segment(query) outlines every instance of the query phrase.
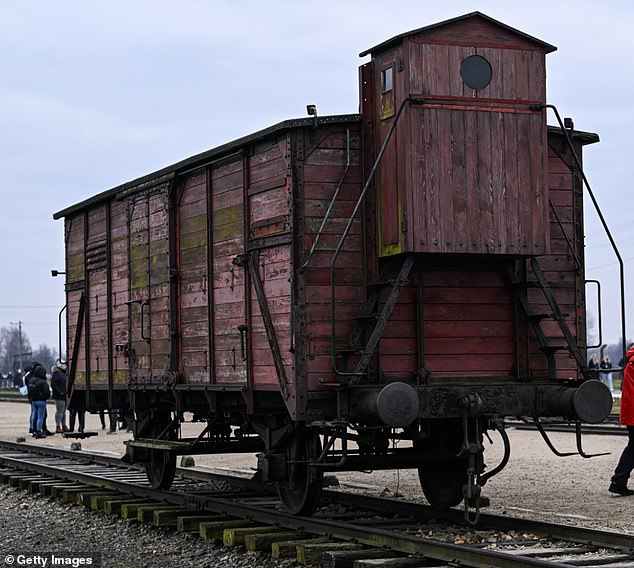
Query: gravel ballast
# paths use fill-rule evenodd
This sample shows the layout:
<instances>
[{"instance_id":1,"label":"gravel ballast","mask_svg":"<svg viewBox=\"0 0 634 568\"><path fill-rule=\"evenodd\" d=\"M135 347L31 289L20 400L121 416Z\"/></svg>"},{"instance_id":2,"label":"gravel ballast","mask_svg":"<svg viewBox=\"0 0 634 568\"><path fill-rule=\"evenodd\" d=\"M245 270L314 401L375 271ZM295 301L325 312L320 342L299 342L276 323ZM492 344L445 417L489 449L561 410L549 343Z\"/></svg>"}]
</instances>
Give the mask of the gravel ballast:
<instances>
[{"instance_id":1,"label":"gravel ballast","mask_svg":"<svg viewBox=\"0 0 634 568\"><path fill-rule=\"evenodd\" d=\"M11 554L15 559L14 566L19 566L18 556L23 555L30 558L49 557L82 559L93 556L103 567L122 568L292 568L300 565L293 561L273 559L270 554L245 552L243 548L229 549L211 541L203 540L194 534L158 529L152 526L123 520L119 517L31 494L2 484L0 488L0 529L3 566L7 566L6 557Z\"/></svg>"}]
</instances>

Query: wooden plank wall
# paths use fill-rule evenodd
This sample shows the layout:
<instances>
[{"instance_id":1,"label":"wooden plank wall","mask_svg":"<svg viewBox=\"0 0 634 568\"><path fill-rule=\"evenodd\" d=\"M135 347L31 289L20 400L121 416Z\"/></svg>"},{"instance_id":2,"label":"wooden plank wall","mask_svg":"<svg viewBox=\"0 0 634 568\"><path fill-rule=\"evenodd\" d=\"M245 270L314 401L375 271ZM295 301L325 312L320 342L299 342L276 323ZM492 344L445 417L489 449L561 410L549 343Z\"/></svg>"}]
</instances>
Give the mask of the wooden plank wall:
<instances>
[{"instance_id":1,"label":"wooden plank wall","mask_svg":"<svg viewBox=\"0 0 634 568\"><path fill-rule=\"evenodd\" d=\"M218 383L247 383L247 368L241 358L239 325L246 323L245 292L245 271L233 264L234 257L244 253L246 242L244 232L244 166L242 157L239 156L223 164L214 166L209 174L211 178L211 207L213 212L211 218L211 273L209 277L213 284L213 316L212 329L214 361L214 371L212 381Z\"/></svg>"},{"instance_id":2,"label":"wooden plank wall","mask_svg":"<svg viewBox=\"0 0 634 568\"><path fill-rule=\"evenodd\" d=\"M291 282L292 264L290 243L263 249L259 257L259 273L262 280L266 301L277 339L288 384L295 383L294 358L292 347ZM253 385L255 389L279 390L279 382L270 346L254 288L252 286L251 297L251 315L249 328L251 369L253 378Z\"/></svg>"},{"instance_id":3,"label":"wooden plank wall","mask_svg":"<svg viewBox=\"0 0 634 568\"><path fill-rule=\"evenodd\" d=\"M208 279L208 257L207 174L205 170L201 170L184 178L178 192L177 213L177 232L179 304L178 310L180 339L179 368L187 383L208 383L213 359L210 351L208 298L209 290L212 286Z\"/></svg>"},{"instance_id":4,"label":"wooden plank wall","mask_svg":"<svg viewBox=\"0 0 634 568\"><path fill-rule=\"evenodd\" d=\"M355 205L363 183L360 153L360 135L357 125L352 125L350 133L350 167L346 173L347 153L346 131L338 129L319 139L319 143L307 156L304 163L304 208L305 220L304 237L307 252L312 247L337 187L341 184L338 195L326 224L304 274L304 293L306 326L305 337L305 355L307 362L307 378L308 390L324 390L323 381L332 383L337 380L332 371L331 358L331 280L330 265L332 256ZM336 316L337 348L345 347L353 328L355 316L360 315L365 299L365 243L363 235L363 221L360 214L354 222L337 263L336 279Z\"/></svg>"},{"instance_id":5,"label":"wooden plank wall","mask_svg":"<svg viewBox=\"0 0 634 568\"><path fill-rule=\"evenodd\" d=\"M293 169L293 160L298 159L292 154L291 134L287 133L255 144L248 159L247 215L249 220L248 232L250 241L256 239L265 246L260 249L258 270L279 348L288 384L294 383L294 367L292 317L293 256L290 232L292 228L291 213ZM279 390L279 381L254 285L252 281L249 297L249 337L250 363L254 389ZM286 242L278 243L274 239L283 235L290 235Z\"/></svg>"},{"instance_id":6,"label":"wooden plank wall","mask_svg":"<svg viewBox=\"0 0 634 568\"><path fill-rule=\"evenodd\" d=\"M132 379L141 382L163 382L169 365L169 296L168 207L167 192L169 187L165 184L150 191L132 196L128 204L129 259L130 315L130 344L133 350L133 355L129 361Z\"/></svg>"},{"instance_id":7,"label":"wooden plank wall","mask_svg":"<svg viewBox=\"0 0 634 568\"><path fill-rule=\"evenodd\" d=\"M543 117L538 114L531 115L469 110L411 109L412 140L410 146L404 145L402 150L408 154L409 181L406 197L409 214L408 250L439 253L529 254L543 254L548 249L545 205L547 201L544 188L544 154Z\"/></svg>"},{"instance_id":8,"label":"wooden plank wall","mask_svg":"<svg viewBox=\"0 0 634 568\"><path fill-rule=\"evenodd\" d=\"M488 60L492 69L492 78L489 85L477 91L477 100L488 99L539 103L545 101L545 56L543 51L525 45L509 49L497 47L454 45L433 42L427 43L423 40L418 41L414 39L407 46L409 61L409 78L412 94L475 99L474 91L462 81L459 71L462 60L471 55L480 55Z\"/></svg>"},{"instance_id":9,"label":"wooden plank wall","mask_svg":"<svg viewBox=\"0 0 634 568\"><path fill-rule=\"evenodd\" d=\"M413 378L422 364L431 373L431 380L467 376L494 376L508 379L515 361L513 298L499 267L492 266L475 269L472 261L455 259L452 263L428 257L421 262L422 272L414 273L410 280L411 284L403 290L380 344L378 370L388 378ZM423 283L423 316L424 358L419 361L418 294L419 277Z\"/></svg>"},{"instance_id":10,"label":"wooden plank wall","mask_svg":"<svg viewBox=\"0 0 634 568\"><path fill-rule=\"evenodd\" d=\"M432 373L432 378L455 376L489 376L509 377L515 361L513 300L507 283L498 268L480 270L466 269L461 271L459 261L453 270L432 270L424 273L424 304L425 324L424 329L425 365Z\"/></svg>"},{"instance_id":11,"label":"wooden plank wall","mask_svg":"<svg viewBox=\"0 0 634 568\"><path fill-rule=\"evenodd\" d=\"M86 372L90 371L90 387L99 390L107 389L111 381L115 388L125 388L130 376L143 381L163 380L169 364L169 307L166 185L152 193L136 195L131 199L121 201L113 199L79 212L66 219L67 235L67 258L68 316L67 339L69 347L69 356L77 359L77 385L86 384ZM71 352L76 333L79 302L82 292L86 293L86 315L82 324L81 342L77 353ZM141 325L141 302L146 302L143 325Z\"/></svg>"},{"instance_id":12,"label":"wooden plank wall","mask_svg":"<svg viewBox=\"0 0 634 568\"><path fill-rule=\"evenodd\" d=\"M583 241L582 220L577 217L581 214L582 196L576 191L574 177L570 166L550 147L548 160L549 168L549 188L550 200L562 223L562 227L557 223L554 213L550 213L550 242L551 254L546 257L540 257L539 262L547 280L551 285L556 300L575 339L578 346L585 352L585 303L584 294L582 271L575 271L575 260L562 229L578 252L579 258L583 260ZM558 378L576 378L578 374L576 362L568 352L562 351L555 354ZM553 319L543 321L542 326L552 345L565 345L561 330ZM545 373L546 365L545 357L539 352L537 341L533 338L532 342L531 367L536 373ZM534 305L537 313L545 313L550 310L542 293L537 289L530 289L529 298ZM579 147L576 152L581 155Z\"/></svg>"},{"instance_id":13,"label":"wooden plank wall","mask_svg":"<svg viewBox=\"0 0 634 568\"><path fill-rule=\"evenodd\" d=\"M247 243L257 239L259 251L259 272L288 378L293 378L293 357L291 347L291 244L277 244L271 239L290 230L290 160L286 135L257 143L248 150L186 177L178 207L179 258L178 262L180 278L179 305L183 382L226 384L246 383L249 375L254 389L279 389L279 384L254 286L246 287L248 279L246 269L234 265L235 258L245 252ZM247 325L249 334L245 336L246 358L242 352L241 325Z\"/></svg>"},{"instance_id":14,"label":"wooden plank wall","mask_svg":"<svg viewBox=\"0 0 634 568\"><path fill-rule=\"evenodd\" d=\"M65 219L65 240L66 270L67 332L67 348L69 361L75 358L76 368L75 384L80 388L85 387L86 382L85 345L85 334L82 334L82 340L75 350L74 340L76 336L78 324L83 326L83 322L78 322L79 309L85 275L85 254L84 237L85 217L83 213L77 213Z\"/></svg>"},{"instance_id":15,"label":"wooden plank wall","mask_svg":"<svg viewBox=\"0 0 634 568\"><path fill-rule=\"evenodd\" d=\"M129 307L127 303L130 297L128 259L128 245L127 204L122 201L114 201L110 203L110 234L111 292L111 305L112 349L113 383L120 385L127 384L129 375L129 364L125 349L129 341Z\"/></svg>"},{"instance_id":16,"label":"wooden plank wall","mask_svg":"<svg viewBox=\"0 0 634 568\"><path fill-rule=\"evenodd\" d=\"M107 262L106 258L108 254L107 229L108 208L105 204L91 209L87 211L86 272L86 283L88 292L86 306L86 312L88 325L85 331L85 337L89 346L89 362L91 387L108 384L109 359L108 340Z\"/></svg>"}]
</instances>

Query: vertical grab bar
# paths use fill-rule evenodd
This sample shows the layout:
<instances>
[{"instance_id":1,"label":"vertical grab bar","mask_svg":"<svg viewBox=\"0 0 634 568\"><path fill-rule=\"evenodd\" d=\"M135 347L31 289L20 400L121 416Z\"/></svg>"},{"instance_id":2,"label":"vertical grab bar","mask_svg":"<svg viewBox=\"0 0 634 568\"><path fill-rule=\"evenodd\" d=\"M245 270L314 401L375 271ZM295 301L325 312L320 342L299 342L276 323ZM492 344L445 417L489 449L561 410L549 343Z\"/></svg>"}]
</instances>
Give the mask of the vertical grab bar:
<instances>
[{"instance_id":1,"label":"vertical grab bar","mask_svg":"<svg viewBox=\"0 0 634 568\"><path fill-rule=\"evenodd\" d=\"M64 312L67 308L67 303L61 309L58 315L58 356L60 361L67 361L67 354L65 358L62 355L62 316Z\"/></svg>"},{"instance_id":2,"label":"vertical grab bar","mask_svg":"<svg viewBox=\"0 0 634 568\"><path fill-rule=\"evenodd\" d=\"M597 288L597 296L598 328L598 343L595 345L587 345L588 349L599 348L603 344L602 335L602 315L601 308L602 304L601 297L601 289L600 282L597 280L590 279L585 281L587 285L588 284L592 283L596 284Z\"/></svg>"}]
</instances>

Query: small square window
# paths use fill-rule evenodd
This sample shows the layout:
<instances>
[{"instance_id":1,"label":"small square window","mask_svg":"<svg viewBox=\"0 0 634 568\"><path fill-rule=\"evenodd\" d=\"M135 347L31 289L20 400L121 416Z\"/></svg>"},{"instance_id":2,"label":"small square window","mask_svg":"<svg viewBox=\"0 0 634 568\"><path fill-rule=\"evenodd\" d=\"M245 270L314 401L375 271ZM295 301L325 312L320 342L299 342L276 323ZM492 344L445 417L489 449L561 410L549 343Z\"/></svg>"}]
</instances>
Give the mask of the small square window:
<instances>
[{"instance_id":1,"label":"small square window","mask_svg":"<svg viewBox=\"0 0 634 568\"><path fill-rule=\"evenodd\" d=\"M391 91L393 88L393 71L392 67L390 67L381 71L381 92L384 93Z\"/></svg>"},{"instance_id":2,"label":"small square window","mask_svg":"<svg viewBox=\"0 0 634 568\"><path fill-rule=\"evenodd\" d=\"M380 116L382 120L394 116L395 112L395 93L393 79L393 66L389 66L381 71L380 80L381 80L380 87L381 90L380 95Z\"/></svg>"}]
</instances>

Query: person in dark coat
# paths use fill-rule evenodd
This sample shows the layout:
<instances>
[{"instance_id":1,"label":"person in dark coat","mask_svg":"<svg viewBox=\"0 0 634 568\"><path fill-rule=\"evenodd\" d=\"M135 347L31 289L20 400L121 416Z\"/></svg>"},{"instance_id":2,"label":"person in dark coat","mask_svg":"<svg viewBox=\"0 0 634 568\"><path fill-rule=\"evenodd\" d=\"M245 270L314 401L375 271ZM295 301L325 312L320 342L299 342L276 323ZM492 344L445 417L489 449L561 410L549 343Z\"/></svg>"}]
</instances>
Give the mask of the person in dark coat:
<instances>
[{"instance_id":1,"label":"person in dark coat","mask_svg":"<svg viewBox=\"0 0 634 568\"><path fill-rule=\"evenodd\" d=\"M612 393L613 389L612 372L608 372L601 372L601 381L608 386L608 387ZM611 369L612 365L608 353L603 358L600 363L600 369L603 370Z\"/></svg>"},{"instance_id":2,"label":"person in dark coat","mask_svg":"<svg viewBox=\"0 0 634 568\"><path fill-rule=\"evenodd\" d=\"M609 491L621 495L629 496L634 495L634 490L626 487L631 473L634 468L634 347L631 347L626 354L621 394L620 417L620 422L627 427L628 435L628 442L622 453L611 480Z\"/></svg>"},{"instance_id":3,"label":"person in dark coat","mask_svg":"<svg viewBox=\"0 0 634 568\"><path fill-rule=\"evenodd\" d=\"M25 374L23 378L23 382L27 387L28 398L31 405L31 411L29 421L29 433L34 436L36 429L36 411L33 406L31 397L28 388L30 380L34 377L34 370L39 367L43 367L39 362L33 361L25 370ZM48 430L46 423L47 416L46 407L45 409L43 430L46 435L52 435L53 433ZM46 375L45 370L43 375Z\"/></svg>"},{"instance_id":4,"label":"person in dark coat","mask_svg":"<svg viewBox=\"0 0 634 568\"><path fill-rule=\"evenodd\" d=\"M67 386L66 364L62 362L58 362L51 367L51 380L52 398L54 399L56 407L55 419L56 423L56 433L68 432L66 424L67 392L66 394Z\"/></svg>"},{"instance_id":5,"label":"person in dark coat","mask_svg":"<svg viewBox=\"0 0 634 568\"><path fill-rule=\"evenodd\" d=\"M589 372L588 374L588 378L593 379L599 379L599 370L600 366L597 354L595 352L592 356L588 364L588 368Z\"/></svg>"},{"instance_id":6,"label":"person in dark coat","mask_svg":"<svg viewBox=\"0 0 634 568\"><path fill-rule=\"evenodd\" d=\"M42 438L46 436L44 428L44 422L46 410L46 402L50 396L50 389L46 377L46 370L40 365L35 368L32 372L28 382L29 398L31 399L32 405L35 411L34 434L35 438Z\"/></svg>"}]
</instances>

